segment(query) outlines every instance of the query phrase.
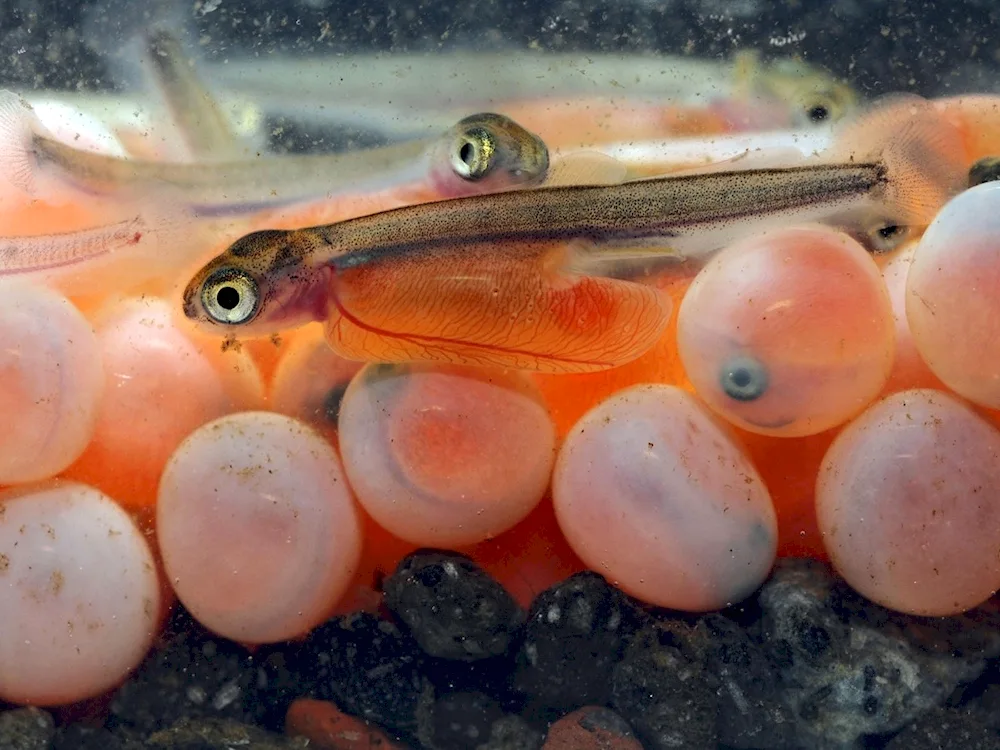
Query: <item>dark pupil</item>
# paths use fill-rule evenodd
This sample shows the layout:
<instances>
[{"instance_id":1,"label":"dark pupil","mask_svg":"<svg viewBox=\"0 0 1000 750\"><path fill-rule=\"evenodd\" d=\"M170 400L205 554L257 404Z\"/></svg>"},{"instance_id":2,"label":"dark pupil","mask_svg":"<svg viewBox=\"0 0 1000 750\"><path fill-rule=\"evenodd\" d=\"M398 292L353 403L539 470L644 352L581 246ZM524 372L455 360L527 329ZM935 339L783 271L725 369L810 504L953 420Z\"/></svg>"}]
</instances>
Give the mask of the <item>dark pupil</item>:
<instances>
[{"instance_id":1,"label":"dark pupil","mask_svg":"<svg viewBox=\"0 0 1000 750\"><path fill-rule=\"evenodd\" d=\"M885 240L888 240L895 236L900 230L899 226L893 225L888 225L878 230L878 233L881 238Z\"/></svg>"},{"instance_id":2,"label":"dark pupil","mask_svg":"<svg viewBox=\"0 0 1000 750\"><path fill-rule=\"evenodd\" d=\"M474 158L475 150L473 146L470 142L465 142L461 147L459 153L460 159L467 165L471 166Z\"/></svg>"},{"instance_id":3,"label":"dark pupil","mask_svg":"<svg viewBox=\"0 0 1000 750\"><path fill-rule=\"evenodd\" d=\"M752 373L745 367L732 370L729 377L731 383L742 390L751 384L753 377Z\"/></svg>"},{"instance_id":4,"label":"dark pupil","mask_svg":"<svg viewBox=\"0 0 1000 750\"><path fill-rule=\"evenodd\" d=\"M825 120L830 115L826 106L821 105L817 105L808 110L808 115L809 119L814 122L820 122Z\"/></svg>"},{"instance_id":5,"label":"dark pupil","mask_svg":"<svg viewBox=\"0 0 1000 750\"><path fill-rule=\"evenodd\" d=\"M765 366L753 357L740 355L722 366L720 384L726 395L735 400L743 402L753 401L763 396L768 389L769 376Z\"/></svg>"},{"instance_id":6,"label":"dark pupil","mask_svg":"<svg viewBox=\"0 0 1000 750\"><path fill-rule=\"evenodd\" d=\"M233 286L223 286L217 293L217 302L221 308L228 310L232 310L236 308L240 301L240 294Z\"/></svg>"}]
</instances>

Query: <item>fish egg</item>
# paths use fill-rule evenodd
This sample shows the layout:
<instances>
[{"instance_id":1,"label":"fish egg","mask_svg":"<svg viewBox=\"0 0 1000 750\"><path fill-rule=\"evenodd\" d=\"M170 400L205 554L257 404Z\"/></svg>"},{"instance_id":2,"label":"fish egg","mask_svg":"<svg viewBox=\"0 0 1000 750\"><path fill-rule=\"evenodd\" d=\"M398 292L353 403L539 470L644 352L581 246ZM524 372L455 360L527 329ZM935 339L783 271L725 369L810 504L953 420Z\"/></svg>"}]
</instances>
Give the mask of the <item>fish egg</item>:
<instances>
[{"instance_id":1,"label":"fish egg","mask_svg":"<svg viewBox=\"0 0 1000 750\"><path fill-rule=\"evenodd\" d=\"M891 300L895 325L895 351L892 369L885 387L886 393L918 388L943 388L941 381L935 376L921 356L911 333L906 311L907 294L906 290L908 274L916 251L916 243L911 243L892 256L882 267L882 272Z\"/></svg>"},{"instance_id":2,"label":"fish egg","mask_svg":"<svg viewBox=\"0 0 1000 750\"><path fill-rule=\"evenodd\" d=\"M747 431L782 437L795 437L816 434L847 421L877 397L888 379L894 351L894 325L891 302L877 265L862 247L847 235L820 227L800 227L752 237L721 252L699 272L680 306L678 325L678 345L682 363L698 395L718 414Z\"/></svg>"},{"instance_id":3,"label":"fish egg","mask_svg":"<svg viewBox=\"0 0 1000 750\"><path fill-rule=\"evenodd\" d=\"M379 525L398 537L420 545L445 546L472 544L494 536L516 525L538 504L547 489L555 453L555 429L535 385L524 373L500 370L483 370L447 365L369 365L359 372L349 386L341 404L339 423L340 445L346 472L361 504Z\"/></svg>"},{"instance_id":4,"label":"fish egg","mask_svg":"<svg viewBox=\"0 0 1000 750\"><path fill-rule=\"evenodd\" d=\"M990 181L965 191L945 205L919 241L908 275L906 290L906 314L916 347L929 367L950 389L978 404L1000 409L1000 250L1000 183Z\"/></svg>"},{"instance_id":5,"label":"fish egg","mask_svg":"<svg viewBox=\"0 0 1000 750\"><path fill-rule=\"evenodd\" d=\"M161 604L160 587L151 552L145 538L124 510L98 490L73 482L58 481L10 490L0 494L0 609L0 699L19 704L61 705L97 696L121 683L146 655L158 628Z\"/></svg>"},{"instance_id":6,"label":"fish egg","mask_svg":"<svg viewBox=\"0 0 1000 750\"><path fill-rule=\"evenodd\" d=\"M70 477L95 485L128 506L146 506L154 503L159 479L167 460L184 438L196 428L216 418L260 403L262 386L255 366L246 353L231 350L221 353L218 340L200 336L178 317L167 300L144 296L115 302L96 316L97 335L105 365L105 395L98 414L92 442L68 473Z\"/></svg>"},{"instance_id":7,"label":"fish egg","mask_svg":"<svg viewBox=\"0 0 1000 750\"><path fill-rule=\"evenodd\" d=\"M1000 432L951 394L921 388L894 394L875 404L842 430L824 459L818 477L816 496L818 523L833 564L849 585L866 597L889 608L916 615L942 616L960 613L986 601L1000 586L1000 503Z\"/></svg>"},{"instance_id":8,"label":"fish egg","mask_svg":"<svg viewBox=\"0 0 1000 750\"><path fill-rule=\"evenodd\" d=\"M311 425L329 438L335 436L341 402L351 379L362 368L362 363L341 358L327 343L322 325L313 323L300 329L279 360L270 392L270 409L301 420Z\"/></svg>"},{"instance_id":9,"label":"fish egg","mask_svg":"<svg viewBox=\"0 0 1000 750\"><path fill-rule=\"evenodd\" d=\"M285 640L303 634L324 620L344 593L358 564L361 549L360 520L335 450L311 427L285 416L266 412L244 412L223 417L199 428L182 443L166 465L160 485L156 519L158 539L166 573L179 599L201 624L220 635L240 642L256 644Z\"/></svg>"},{"instance_id":10,"label":"fish egg","mask_svg":"<svg viewBox=\"0 0 1000 750\"><path fill-rule=\"evenodd\" d=\"M777 518L767 489L748 457L723 426L694 396L673 385L643 385L624 390L588 412L568 434L559 454L553 477L553 498L558 521L571 546L585 563L631 595L651 604L687 611L707 611L740 601L752 593L766 578L775 558L777 543Z\"/></svg>"},{"instance_id":11,"label":"fish egg","mask_svg":"<svg viewBox=\"0 0 1000 750\"><path fill-rule=\"evenodd\" d=\"M0 412L4 419L4 429L0 439L0 484L22 483L50 477L65 469L82 453L93 433L104 385L104 369L101 353L91 326L71 303L55 291L3 279L0 283Z\"/></svg>"}]
</instances>

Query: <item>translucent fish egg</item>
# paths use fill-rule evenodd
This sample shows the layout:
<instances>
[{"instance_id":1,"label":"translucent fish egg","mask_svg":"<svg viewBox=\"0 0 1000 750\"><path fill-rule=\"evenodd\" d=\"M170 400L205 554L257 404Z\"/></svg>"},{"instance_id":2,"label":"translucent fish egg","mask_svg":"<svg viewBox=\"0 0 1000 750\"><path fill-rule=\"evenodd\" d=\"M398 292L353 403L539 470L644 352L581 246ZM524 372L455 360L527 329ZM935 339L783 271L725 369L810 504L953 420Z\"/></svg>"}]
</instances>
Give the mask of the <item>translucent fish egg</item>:
<instances>
[{"instance_id":1,"label":"translucent fish egg","mask_svg":"<svg viewBox=\"0 0 1000 750\"><path fill-rule=\"evenodd\" d=\"M895 325L895 351L891 373L885 387L886 393L916 388L943 388L941 381L935 376L921 356L911 333L906 311L907 294L906 290L908 274L915 254L916 243L912 243L894 255L882 267L882 272L891 300Z\"/></svg>"},{"instance_id":2,"label":"translucent fish egg","mask_svg":"<svg viewBox=\"0 0 1000 750\"><path fill-rule=\"evenodd\" d=\"M188 434L198 427L222 415L259 404L262 388L257 370L247 354L233 349L222 353L218 340L196 334L165 300L145 296L115 302L97 318L97 332L106 372L106 387L92 441L68 475L95 485L130 507L153 504L161 472L171 454Z\"/></svg>"},{"instance_id":3,"label":"translucent fish egg","mask_svg":"<svg viewBox=\"0 0 1000 750\"><path fill-rule=\"evenodd\" d=\"M322 622L343 595L359 562L361 542L359 519L339 460L333 448L315 431L297 420L267 412L245 412L223 417L198 429L183 442L167 464L160 486L156 520L159 543L167 576L182 603L204 626L225 637L245 643L266 643L296 637Z\"/></svg>"},{"instance_id":4,"label":"translucent fish egg","mask_svg":"<svg viewBox=\"0 0 1000 750\"><path fill-rule=\"evenodd\" d=\"M159 584L148 542L123 509L99 491L77 483L57 482L0 493L0 612L0 699L21 704L59 705L97 696L121 682L146 654L156 633L161 605Z\"/></svg>"},{"instance_id":5,"label":"translucent fish egg","mask_svg":"<svg viewBox=\"0 0 1000 750\"><path fill-rule=\"evenodd\" d=\"M342 398L352 378L362 367L362 363L341 358L327 344L322 325L312 324L299 330L289 346L284 351L278 363L270 392L270 409L297 418L314 426L330 438L335 433Z\"/></svg>"},{"instance_id":6,"label":"translucent fish egg","mask_svg":"<svg viewBox=\"0 0 1000 750\"><path fill-rule=\"evenodd\" d=\"M942 392L924 389L896 393L874 405L841 432L828 453L819 472L816 497L819 526L834 565L851 587L875 602L913 615L940 616L962 612L987 600L1000 586L1000 504L1000 432L957 399Z\"/></svg>"},{"instance_id":7,"label":"translucent fish egg","mask_svg":"<svg viewBox=\"0 0 1000 750\"><path fill-rule=\"evenodd\" d=\"M679 308L678 349L690 381L709 406L723 417L748 431L786 437L815 434L847 421L875 399L885 384L892 364L894 332L891 302L877 265L858 243L844 234L820 227L801 227L753 237L724 250L698 274Z\"/></svg>"},{"instance_id":8,"label":"translucent fish egg","mask_svg":"<svg viewBox=\"0 0 1000 750\"><path fill-rule=\"evenodd\" d=\"M557 518L570 544L584 562L629 593L651 604L689 611L712 610L743 599L764 581L774 561L777 543L776 517L766 486L741 448L692 395L674 386L654 385L629 388L590 411L571 431L561 448L553 478L553 496Z\"/></svg>"},{"instance_id":9,"label":"translucent fish egg","mask_svg":"<svg viewBox=\"0 0 1000 750\"><path fill-rule=\"evenodd\" d=\"M1000 183L989 182L961 193L944 207L922 237L914 254L907 281L906 314L917 349L930 368L948 387L976 403L993 408L1000 408L1000 249Z\"/></svg>"},{"instance_id":10,"label":"translucent fish egg","mask_svg":"<svg viewBox=\"0 0 1000 750\"><path fill-rule=\"evenodd\" d=\"M448 546L476 543L511 528L538 504L548 485L555 452L555 431L538 391L528 376L520 372L423 365L402 366L370 365L357 374L343 398L339 421L340 445L345 468L360 503L382 527L401 538L421 545Z\"/></svg>"},{"instance_id":11,"label":"translucent fish egg","mask_svg":"<svg viewBox=\"0 0 1000 750\"><path fill-rule=\"evenodd\" d=\"M0 413L5 421L0 441L0 484L20 483L51 477L71 464L83 451L93 432L104 384L102 357L92 328L72 304L55 292L4 279L0 284Z\"/></svg>"}]
</instances>

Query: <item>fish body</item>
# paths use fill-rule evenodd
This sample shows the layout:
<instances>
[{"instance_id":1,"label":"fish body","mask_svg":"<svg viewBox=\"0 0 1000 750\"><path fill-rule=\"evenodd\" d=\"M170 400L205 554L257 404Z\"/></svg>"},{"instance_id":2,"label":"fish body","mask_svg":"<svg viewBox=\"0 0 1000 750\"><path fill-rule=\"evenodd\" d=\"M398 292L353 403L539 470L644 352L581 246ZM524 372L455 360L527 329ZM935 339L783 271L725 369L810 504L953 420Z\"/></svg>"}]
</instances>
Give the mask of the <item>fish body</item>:
<instances>
[{"instance_id":1,"label":"fish body","mask_svg":"<svg viewBox=\"0 0 1000 750\"><path fill-rule=\"evenodd\" d=\"M435 139L401 143L379 148L326 155L273 155L218 162L165 162L123 158L76 147L48 133L34 118L30 105L8 91L0 97L0 146L8 166L5 176L12 187L30 198L57 196L129 203L166 198L196 217L242 216L291 204L330 200L340 195L372 192L394 186L420 184L442 198L542 184L548 173L549 159L545 142L501 114L481 113L464 118Z\"/></svg>"},{"instance_id":2,"label":"fish body","mask_svg":"<svg viewBox=\"0 0 1000 750\"><path fill-rule=\"evenodd\" d=\"M832 146L816 162L792 167L723 170L716 165L706 171L604 185L566 185L479 196L406 207L328 225L289 231L267 230L246 235L201 269L184 289L183 308L189 319L226 334L260 335L322 319L332 347L345 357L370 361L448 361L557 372L606 369L633 360L654 345L669 320L670 302L652 287L632 281L664 259L702 260L740 237L790 225L823 221L855 234L886 240L884 250L913 227L926 226L943 203L965 184L967 170L960 134L923 99L896 100L839 130Z\"/></svg>"},{"instance_id":3,"label":"fish body","mask_svg":"<svg viewBox=\"0 0 1000 750\"><path fill-rule=\"evenodd\" d=\"M545 188L412 206L313 229L257 232L241 239L199 273L184 292L185 315L204 324L255 335L325 319L331 344L344 357L385 361L442 360L561 372L605 369L633 359L654 344L670 317L670 303L654 288L613 277L620 265L672 257L703 257L745 232L790 222L829 218L879 198L891 188L884 165L874 163L712 173L629 182L618 185Z\"/></svg>"}]
</instances>

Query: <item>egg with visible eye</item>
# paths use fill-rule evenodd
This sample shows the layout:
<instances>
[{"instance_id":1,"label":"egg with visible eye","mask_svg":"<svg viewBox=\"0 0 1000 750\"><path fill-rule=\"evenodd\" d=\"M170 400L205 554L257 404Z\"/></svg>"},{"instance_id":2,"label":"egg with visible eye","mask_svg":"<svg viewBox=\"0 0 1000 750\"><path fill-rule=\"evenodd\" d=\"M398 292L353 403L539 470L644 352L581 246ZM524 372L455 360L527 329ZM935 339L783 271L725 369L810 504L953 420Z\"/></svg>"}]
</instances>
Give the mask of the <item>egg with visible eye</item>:
<instances>
[{"instance_id":1,"label":"egg with visible eye","mask_svg":"<svg viewBox=\"0 0 1000 750\"><path fill-rule=\"evenodd\" d=\"M892 362L895 333L890 298L877 266L866 250L848 236L825 227L803 227L755 236L720 252L697 276L681 304L678 320L678 350L686 372L699 395L723 418L751 432L788 437L816 434L849 420L877 396L887 380Z\"/></svg>"}]
</instances>

